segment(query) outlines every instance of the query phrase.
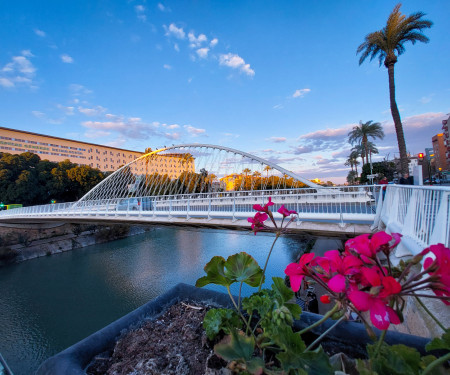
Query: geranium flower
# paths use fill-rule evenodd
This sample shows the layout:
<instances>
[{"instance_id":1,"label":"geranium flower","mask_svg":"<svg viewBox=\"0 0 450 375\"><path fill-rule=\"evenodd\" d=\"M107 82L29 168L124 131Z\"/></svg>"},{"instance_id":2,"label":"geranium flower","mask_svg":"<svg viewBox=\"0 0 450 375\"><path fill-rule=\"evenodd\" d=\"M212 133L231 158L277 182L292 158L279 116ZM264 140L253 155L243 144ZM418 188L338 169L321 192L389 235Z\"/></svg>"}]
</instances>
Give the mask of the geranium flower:
<instances>
[{"instance_id":1,"label":"geranium flower","mask_svg":"<svg viewBox=\"0 0 450 375\"><path fill-rule=\"evenodd\" d=\"M283 215L283 217L286 217L291 215L292 214L296 214L298 213L294 210L289 210L284 207L284 205L282 205L278 210L277 212Z\"/></svg>"},{"instance_id":2,"label":"geranium flower","mask_svg":"<svg viewBox=\"0 0 450 375\"><path fill-rule=\"evenodd\" d=\"M253 205L253 209L257 211L264 212L267 214L269 213L269 207L274 205L273 201L272 203L271 197L268 198L268 203L265 204L267 205L262 206L258 204Z\"/></svg>"},{"instance_id":3,"label":"geranium flower","mask_svg":"<svg viewBox=\"0 0 450 375\"><path fill-rule=\"evenodd\" d=\"M314 253L307 253L303 254L298 263L292 263L287 266L285 270L285 274L290 277L291 289L296 293L300 288L304 277L310 275L310 271L308 268L309 263L311 262L314 257Z\"/></svg>"},{"instance_id":4,"label":"geranium flower","mask_svg":"<svg viewBox=\"0 0 450 375\"><path fill-rule=\"evenodd\" d=\"M347 241L345 245L346 252L355 252L361 255L363 260L367 261L368 260L375 258L376 254L381 251L385 253L389 253L393 248L395 248L400 241L401 235L394 232L392 236L383 231L373 234L370 238L370 234L364 234L356 237Z\"/></svg>"},{"instance_id":5,"label":"geranium flower","mask_svg":"<svg viewBox=\"0 0 450 375\"><path fill-rule=\"evenodd\" d=\"M375 327L379 329L384 330L388 329L390 324L400 324L400 320L398 316L394 310L390 307L378 296L374 296L369 293L357 290L348 292L348 297L355 307L357 309L361 311L366 311L370 310L370 317L372 322Z\"/></svg>"},{"instance_id":6,"label":"geranium flower","mask_svg":"<svg viewBox=\"0 0 450 375\"><path fill-rule=\"evenodd\" d=\"M251 227L254 232L255 235L260 230L264 228L264 220L265 222L268 218L268 215L265 213L257 212L253 218L247 218L248 222L252 223Z\"/></svg>"},{"instance_id":7,"label":"geranium flower","mask_svg":"<svg viewBox=\"0 0 450 375\"><path fill-rule=\"evenodd\" d=\"M326 251L323 257L317 257L314 261L314 265L317 265L321 267L324 273L318 275L323 281L327 282L328 286L333 292L340 293L346 291L346 281L348 277L358 274L359 270L363 263L360 259L353 255L349 254L342 254L337 250Z\"/></svg>"},{"instance_id":8,"label":"geranium flower","mask_svg":"<svg viewBox=\"0 0 450 375\"><path fill-rule=\"evenodd\" d=\"M450 296L450 249L445 247L443 244L436 244L438 245L433 245L423 251L424 254L431 252L435 255L435 260L431 257L427 257L424 261L424 268L425 272L430 267L429 275L438 277L439 283L439 288L432 288L433 292L438 296ZM442 300L446 305L450 305L449 301Z\"/></svg>"}]
</instances>

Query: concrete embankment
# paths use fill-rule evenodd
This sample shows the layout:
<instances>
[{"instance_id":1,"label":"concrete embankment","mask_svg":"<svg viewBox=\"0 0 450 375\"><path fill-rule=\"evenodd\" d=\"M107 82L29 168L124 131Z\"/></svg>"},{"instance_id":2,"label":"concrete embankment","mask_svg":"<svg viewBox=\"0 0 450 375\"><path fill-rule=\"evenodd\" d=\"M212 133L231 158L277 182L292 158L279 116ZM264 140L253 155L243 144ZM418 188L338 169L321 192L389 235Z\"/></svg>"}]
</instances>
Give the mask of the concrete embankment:
<instances>
[{"instance_id":1,"label":"concrete embankment","mask_svg":"<svg viewBox=\"0 0 450 375\"><path fill-rule=\"evenodd\" d=\"M46 223L42 224L16 224L6 225L4 224L0 226L0 266L2 265L21 262L33 258L55 254L100 243L106 242L138 234L144 233L148 227L119 224L104 225L84 224Z\"/></svg>"}]
</instances>

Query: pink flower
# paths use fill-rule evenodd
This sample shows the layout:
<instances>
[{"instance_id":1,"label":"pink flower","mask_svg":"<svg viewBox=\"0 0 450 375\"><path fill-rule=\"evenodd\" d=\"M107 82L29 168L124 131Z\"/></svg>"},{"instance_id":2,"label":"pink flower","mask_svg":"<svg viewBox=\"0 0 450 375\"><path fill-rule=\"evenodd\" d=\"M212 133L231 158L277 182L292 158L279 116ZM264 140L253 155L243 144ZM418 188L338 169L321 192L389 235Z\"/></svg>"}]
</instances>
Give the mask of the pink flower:
<instances>
[{"instance_id":1,"label":"pink flower","mask_svg":"<svg viewBox=\"0 0 450 375\"><path fill-rule=\"evenodd\" d=\"M424 254L431 252L435 255L436 260L428 256L424 261L424 270L431 268L428 272L431 276L436 276L439 281L439 289L432 287L433 292L438 296L450 296L450 249L445 247L443 244L436 244L438 245L433 245L423 251ZM449 301L442 300L446 305L450 305Z\"/></svg>"},{"instance_id":2,"label":"pink flower","mask_svg":"<svg viewBox=\"0 0 450 375\"><path fill-rule=\"evenodd\" d=\"M348 297L353 304L358 310L362 311L366 311L370 310L370 317L372 322L375 327L379 329L384 330L388 329L390 324L400 324L400 320L398 316L394 310L390 307L380 298L372 295L366 292L360 291L355 290L348 293Z\"/></svg>"},{"instance_id":3,"label":"pink flower","mask_svg":"<svg viewBox=\"0 0 450 375\"><path fill-rule=\"evenodd\" d=\"M278 210L277 212L283 215L283 217L286 217L291 215L292 214L296 214L298 213L294 210L289 210L284 207L284 205L282 205Z\"/></svg>"},{"instance_id":4,"label":"pink flower","mask_svg":"<svg viewBox=\"0 0 450 375\"><path fill-rule=\"evenodd\" d=\"M265 213L263 213L257 212L253 218L247 218L248 222L252 223L251 227L254 232L255 235L260 230L264 228L264 223L262 223L268 219L268 215Z\"/></svg>"},{"instance_id":5,"label":"pink flower","mask_svg":"<svg viewBox=\"0 0 450 375\"><path fill-rule=\"evenodd\" d=\"M323 272L318 275L323 281L327 282L329 288L334 292L339 293L344 292L347 288L347 279L359 273L359 270L363 263L360 259L355 256L348 254L342 254L337 250L326 251L323 257L317 257L312 264L322 267Z\"/></svg>"},{"instance_id":6,"label":"pink flower","mask_svg":"<svg viewBox=\"0 0 450 375\"><path fill-rule=\"evenodd\" d=\"M274 205L275 204L271 201L271 197L268 198L268 203L266 205L262 206L258 204L253 205L253 209L257 211L264 212L267 214L269 213L269 207Z\"/></svg>"},{"instance_id":7,"label":"pink flower","mask_svg":"<svg viewBox=\"0 0 450 375\"><path fill-rule=\"evenodd\" d=\"M381 251L385 253L388 253L397 246L400 241L401 235L394 232L392 236L383 231L373 234L370 238L370 234L364 234L356 237L347 241L345 245L346 252L355 252L361 255L363 260L371 259L375 258L376 254Z\"/></svg>"},{"instance_id":8,"label":"pink flower","mask_svg":"<svg viewBox=\"0 0 450 375\"><path fill-rule=\"evenodd\" d=\"M304 277L309 275L310 271L307 267L314 257L314 253L307 253L303 254L298 263L292 263L287 266L285 270L285 274L290 277L291 288L295 293L299 290L302 283Z\"/></svg>"}]
</instances>

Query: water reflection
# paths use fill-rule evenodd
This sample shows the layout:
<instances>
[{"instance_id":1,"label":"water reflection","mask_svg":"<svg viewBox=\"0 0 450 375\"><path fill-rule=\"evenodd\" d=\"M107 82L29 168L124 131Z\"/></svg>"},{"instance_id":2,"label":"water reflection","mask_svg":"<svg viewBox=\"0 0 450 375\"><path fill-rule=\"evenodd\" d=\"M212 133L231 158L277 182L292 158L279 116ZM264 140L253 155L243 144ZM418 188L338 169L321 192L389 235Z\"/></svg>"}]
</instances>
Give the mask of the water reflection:
<instances>
[{"instance_id":1,"label":"water reflection","mask_svg":"<svg viewBox=\"0 0 450 375\"><path fill-rule=\"evenodd\" d=\"M262 267L274 237L270 234L253 235L247 232L169 227L157 227L145 234L49 257L39 258L0 269L0 351L16 375L28 375L33 373L42 361L85 337L181 282L192 284L204 274L203 267L215 255L228 256L240 251L247 251ZM270 285L272 276L284 276L283 272L287 264L296 260L306 246L306 240L296 237L281 237L277 243L267 270L266 285ZM243 288L244 295L251 293L251 288ZM223 288L211 286L212 289L223 291Z\"/></svg>"}]
</instances>

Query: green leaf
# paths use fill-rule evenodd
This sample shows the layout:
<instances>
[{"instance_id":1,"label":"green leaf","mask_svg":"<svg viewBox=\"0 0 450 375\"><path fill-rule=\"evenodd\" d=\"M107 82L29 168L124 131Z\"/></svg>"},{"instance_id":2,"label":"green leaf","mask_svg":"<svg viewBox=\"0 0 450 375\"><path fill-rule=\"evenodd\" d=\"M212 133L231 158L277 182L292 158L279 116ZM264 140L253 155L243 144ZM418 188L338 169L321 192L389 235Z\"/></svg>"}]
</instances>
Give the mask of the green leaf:
<instances>
[{"instance_id":1,"label":"green leaf","mask_svg":"<svg viewBox=\"0 0 450 375\"><path fill-rule=\"evenodd\" d=\"M206 313L203 324L207 336L211 341L222 330L226 334L230 334L234 328L241 328L242 324L240 319L237 313L233 310L220 308L221 309L211 309Z\"/></svg>"},{"instance_id":2,"label":"green leaf","mask_svg":"<svg viewBox=\"0 0 450 375\"><path fill-rule=\"evenodd\" d=\"M376 359L372 361L373 370L375 371L380 375L418 375L423 365L419 352L415 349L401 344L391 346L383 344ZM374 345L368 345L367 347L370 359L372 359L374 354Z\"/></svg>"},{"instance_id":3,"label":"green leaf","mask_svg":"<svg viewBox=\"0 0 450 375\"><path fill-rule=\"evenodd\" d=\"M360 375L378 375L378 373L373 371L369 368L369 365L366 360L358 359L356 361L356 368L358 371Z\"/></svg>"},{"instance_id":4,"label":"green leaf","mask_svg":"<svg viewBox=\"0 0 450 375\"><path fill-rule=\"evenodd\" d=\"M254 258L245 252L240 253L229 256L225 264L225 276L230 280L238 282L243 282L253 287L259 286L262 278L264 277L263 272Z\"/></svg>"},{"instance_id":5,"label":"green leaf","mask_svg":"<svg viewBox=\"0 0 450 375\"><path fill-rule=\"evenodd\" d=\"M450 350L450 330L448 330L440 337L442 338L434 338L431 342L426 345L426 350L429 351L439 349L443 349Z\"/></svg>"},{"instance_id":6,"label":"green leaf","mask_svg":"<svg viewBox=\"0 0 450 375\"><path fill-rule=\"evenodd\" d=\"M276 356L280 361L283 368L287 372L292 369L296 369L300 368L306 370L308 375L334 375L334 371L330 363L327 355L321 347L313 351L304 352L299 354L289 350L285 351L287 352L280 353Z\"/></svg>"},{"instance_id":7,"label":"green leaf","mask_svg":"<svg viewBox=\"0 0 450 375\"><path fill-rule=\"evenodd\" d=\"M296 304L289 303L285 303L285 306L288 308L292 315L294 319L299 319L302 312L302 310L300 306Z\"/></svg>"},{"instance_id":8,"label":"green leaf","mask_svg":"<svg viewBox=\"0 0 450 375\"><path fill-rule=\"evenodd\" d=\"M197 287L202 287L207 285L211 283L212 284L222 285L227 287L231 285L233 282L227 278L224 272L225 259L219 256L215 256L205 265L204 269L207 275L198 279L195 285Z\"/></svg>"},{"instance_id":9,"label":"green leaf","mask_svg":"<svg viewBox=\"0 0 450 375\"><path fill-rule=\"evenodd\" d=\"M272 288L275 292L278 298L280 305L284 304L290 300L294 297L294 293L291 289L286 286L283 278L277 277L273 277L272 279L273 281Z\"/></svg>"},{"instance_id":10,"label":"green leaf","mask_svg":"<svg viewBox=\"0 0 450 375\"><path fill-rule=\"evenodd\" d=\"M248 361L252 358L254 350L255 344L253 337L240 334L233 330L230 335L225 338L223 344L222 342L215 345L214 349L215 353L224 359L228 361L241 360Z\"/></svg>"},{"instance_id":11,"label":"green leaf","mask_svg":"<svg viewBox=\"0 0 450 375\"><path fill-rule=\"evenodd\" d=\"M294 333L290 326L285 325L279 327L273 332L272 339L281 349L287 352L291 353L295 356L303 353L306 348L306 346L301 337L298 333Z\"/></svg>"},{"instance_id":12,"label":"green leaf","mask_svg":"<svg viewBox=\"0 0 450 375\"><path fill-rule=\"evenodd\" d=\"M268 315L274 308L275 303L274 302L273 293L266 289L265 289L260 292L252 294L250 297L247 297L242 300L242 306L247 312L250 316L255 309L260 317L264 317Z\"/></svg>"}]
</instances>

